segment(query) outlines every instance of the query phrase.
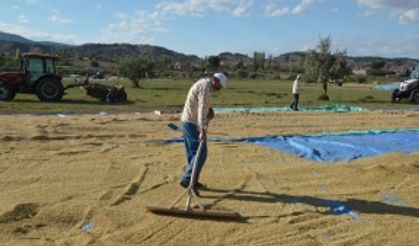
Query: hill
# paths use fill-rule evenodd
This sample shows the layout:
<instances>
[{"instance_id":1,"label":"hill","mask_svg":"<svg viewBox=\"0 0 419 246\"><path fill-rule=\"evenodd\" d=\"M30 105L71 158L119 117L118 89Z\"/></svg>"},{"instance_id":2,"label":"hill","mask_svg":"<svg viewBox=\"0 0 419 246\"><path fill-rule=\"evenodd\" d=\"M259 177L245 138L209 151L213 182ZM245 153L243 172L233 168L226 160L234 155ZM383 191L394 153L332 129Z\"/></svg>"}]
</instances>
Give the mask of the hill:
<instances>
[{"instance_id":1,"label":"hill","mask_svg":"<svg viewBox=\"0 0 419 246\"><path fill-rule=\"evenodd\" d=\"M123 44L96 44L92 43L75 46L68 45L60 43L44 41L34 41L18 35L0 32L0 53L7 55L14 55L18 49L21 53L29 52L52 53L57 53L65 58L77 56L82 57L86 57L109 61L117 61L123 59L139 57L158 61L171 63L175 62L192 64L199 63L200 59L198 56L192 55L187 55L167 49L163 47L142 44L138 45L121 43Z\"/></svg>"},{"instance_id":2,"label":"hill","mask_svg":"<svg viewBox=\"0 0 419 246\"><path fill-rule=\"evenodd\" d=\"M88 58L91 60L105 61L114 63L127 58L144 58L172 65L178 68L186 66L193 67L201 67L201 58L195 55L188 55L181 53L162 47L144 44L131 44L123 43L107 44L91 43L75 46L45 41L34 41L18 35L8 33L0 32L0 54L7 55L14 55L18 49L21 53L28 52L57 53L65 59L70 60ZM397 73L402 73L411 67L419 64L419 59L404 58L367 57L348 57L348 65L356 70L362 71L372 66L376 62L385 62L385 70ZM272 58L272 64L275 69L288 69L301 68L306 52L288 52ZM245 54L224 52L217 55L220 59L222 65L233 68L240 63L250 68L254 58Z\"/></svg>"},{"instance_id":3,"label":"hill","mask_svg":"<svg viewBox=\"0 0 419 246\"><path fill-rule=\"evenodd\" d=\"M105 60L117 60L129 58L134 58L139 57L148 59L152 59L160 61L169 62L194 63L198 63L200 59L198 56L192 55L187 55L170 50L163 47L148 45L119 44L85 44L70 48L69 49L70 52L74 52L81 55L91 57L97 57L101 58Z\"/></svg>"},{"instance_id":4,"label":"hill","mask_svg":"<svg viewBox=\"0 0 419 246\"><path fill-rule=\"evenodd\" d=\"M3 41L9 41L14 42L27 43L34 42L31 40L18 35L2 32L0 30L0 40Z\"/></svg>"}]
</instances>

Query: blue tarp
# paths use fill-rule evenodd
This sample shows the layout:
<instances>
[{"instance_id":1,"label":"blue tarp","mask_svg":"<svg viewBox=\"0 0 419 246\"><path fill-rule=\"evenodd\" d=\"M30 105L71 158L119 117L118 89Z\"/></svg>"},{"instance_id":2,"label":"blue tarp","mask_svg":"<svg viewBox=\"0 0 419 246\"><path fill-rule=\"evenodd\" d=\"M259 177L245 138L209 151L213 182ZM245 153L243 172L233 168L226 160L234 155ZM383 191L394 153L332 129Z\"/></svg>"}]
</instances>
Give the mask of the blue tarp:
<instances>
[{"instance_id":1,"label":"blue tarp","mask_svg":"<svg viewBox=\"0 0 419 246\"><path fill-rule=\"evenodd\" d=\"M419 151L419 129L414 130L398 131L384 131L356 132L337 134L310 136L281 136L266 138L250 139L247 141L266 146L295 155L306 159L329 163L340 161L349 161L360 158L376 156L391 152L395 152L410 153L415 151Z\"/></svg>"},{"instance_id":2,"label":"blue tarp","mask_svg":"<svg viewBox=\"0 0 419 246\"><path fill-rule=\"evenodd\" d=\"M356 131L332 133L327 133L315 135L301 136L279 136L267 137L235 138L209 138L209 141L220 142L247 142L269 147L307 159L327 163L342 161L348 162L355 159L376 156L391 152L395 152L410 153L415 151L419 151L419 129L408 129L406 130L384 130ZM167 140L166 143L177 142L182 141L182 138Z\"/></svg>"},{"instance_id":3,"label":"blue tarp","mask_svg":"<svg viewBox=\"0 0 419 246\"><path fill-rule=\"evenodd\" d=\"M236 107L214 108L215 113L228 113L235 112L256 113L260 113L279 112L283 112L294 111L290 108L286 106L282 107ZM299 111L304 112L359 112L366 111L366 109L361 107L352 106L340 104L335 104L331 105L326 105L315 107L299 106Z\"/></svg>"},{"instance_id":4,"label":"blue tarp","mask_svg":"<svg viewBox=\"0 0 419 246\"><path fill-rule=\"evenodd\" d=\"M371 89L375 90L390 90L392 91L396 89L399 89L401 82L390 82L392 83L381 84L376 86Z\"/></svg>"}]
</instances>

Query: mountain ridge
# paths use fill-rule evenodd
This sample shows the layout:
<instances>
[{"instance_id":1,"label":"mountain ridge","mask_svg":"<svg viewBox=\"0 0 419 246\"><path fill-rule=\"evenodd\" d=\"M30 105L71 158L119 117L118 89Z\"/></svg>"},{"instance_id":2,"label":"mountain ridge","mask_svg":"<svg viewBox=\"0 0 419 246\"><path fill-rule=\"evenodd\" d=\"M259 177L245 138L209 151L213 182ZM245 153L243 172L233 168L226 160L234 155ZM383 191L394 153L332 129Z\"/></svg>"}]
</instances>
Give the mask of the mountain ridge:
<instances>
[{"instance_id":1,"label":"mountain ridge","mask_svg":"<svg viewBox=\"0 0 419 246\"><path fill-rule=\"evenodd\" d=\"M117 43L112 44L92 43L88 43L80 45L71 45L46 41L34 41L19 35L0 31L0 53L5 54L15 54L17 49L21 52L59 53L65 56L83 56L100 58L106 60L118 60L139 57L167 62L172 62L186 64L200 64L201 58L196 55L190 54L185 54L168 49L164 47L146 44L139 44ZM393 67L398 66L407 67L419 64L419 59L404 57L397 57L391 58L376 56L348 56L348 64L353 67L364 68L376 61L384 61ZM230 51L226 51L214 56L219 56L221 61L226 64L235 65L242 61L245 64L251 64L253 58L245 54L228 52ZM272 58L277 63L282 65L299 64L305 56L306 52L297 51L293 52L287 52Z\"/></svg>"}]
</instances>

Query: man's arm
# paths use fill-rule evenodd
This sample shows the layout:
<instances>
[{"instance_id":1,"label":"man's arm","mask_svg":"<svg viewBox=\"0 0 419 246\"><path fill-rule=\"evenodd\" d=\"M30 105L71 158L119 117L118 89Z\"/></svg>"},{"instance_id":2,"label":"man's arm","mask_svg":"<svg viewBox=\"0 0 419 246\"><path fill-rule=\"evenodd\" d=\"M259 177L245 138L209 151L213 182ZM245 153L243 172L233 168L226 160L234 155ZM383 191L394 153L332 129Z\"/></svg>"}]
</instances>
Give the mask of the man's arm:
<instances>
[{"instance_id":1,"label":"man's arm","mask_svg":"<svg viewBox=\"0 0 419 246\"><path fill-rule=\"evenodd\" d=\"M206 134L208 126L208 114L210 106L209 106L211 94L210 96L210 89L209 87L205 87L199 94L198 105L198 125L200 133L200 139L202 140L206 140Z\"/></svg>"}]
</instances>

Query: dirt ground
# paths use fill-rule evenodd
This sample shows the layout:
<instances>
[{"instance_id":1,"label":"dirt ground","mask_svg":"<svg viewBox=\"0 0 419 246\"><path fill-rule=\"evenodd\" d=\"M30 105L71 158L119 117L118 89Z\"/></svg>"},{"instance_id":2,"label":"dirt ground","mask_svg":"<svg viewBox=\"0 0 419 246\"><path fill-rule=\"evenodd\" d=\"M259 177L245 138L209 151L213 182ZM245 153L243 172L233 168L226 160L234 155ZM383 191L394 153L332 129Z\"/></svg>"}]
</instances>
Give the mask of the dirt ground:
<instances>
[{"instance_id":1,"label":"dirt ground","mask_svg":"<svg viewBox=\"0 0 419 246\"><path fill-rule=\"evenodd\" d=\"M178 124L179 115L140 114L44 116L14 115L0 116L0 245L387 245L419 245L419 151L410 154L392 153L376 157L359 159L348 163L324 164L307 160L257 145L242 143L209 143L209 156L200 180L209 187L201 192L201 202L209 209L237 211L243 218L233 221L224 221L158 216L146 211L145 205L169 206L183 189L177 184L185 165L184 148L182 144L162 144L156 141L181 136L181 132L170 130L166 125L171 122ZM329 132L333 131L400 128L419 128L419 112L308 113L284 113L222 114L217 116L210 128L210 136L238 137ZM336 201L353 211L355 216L335 214L325 201Z\"/></svg>"}]
</instances>

